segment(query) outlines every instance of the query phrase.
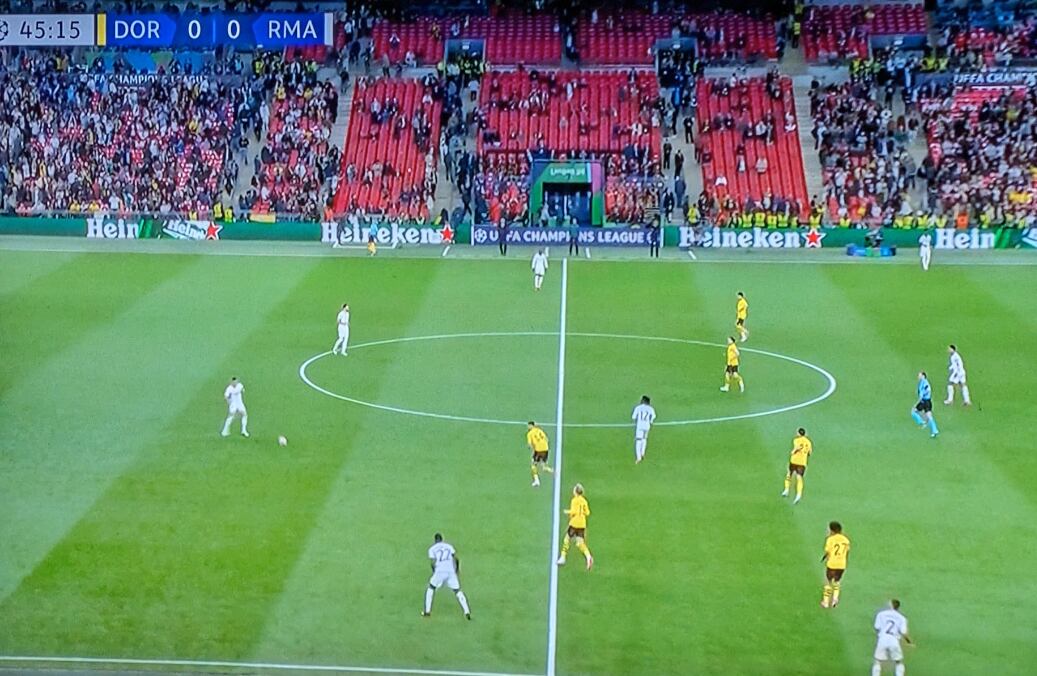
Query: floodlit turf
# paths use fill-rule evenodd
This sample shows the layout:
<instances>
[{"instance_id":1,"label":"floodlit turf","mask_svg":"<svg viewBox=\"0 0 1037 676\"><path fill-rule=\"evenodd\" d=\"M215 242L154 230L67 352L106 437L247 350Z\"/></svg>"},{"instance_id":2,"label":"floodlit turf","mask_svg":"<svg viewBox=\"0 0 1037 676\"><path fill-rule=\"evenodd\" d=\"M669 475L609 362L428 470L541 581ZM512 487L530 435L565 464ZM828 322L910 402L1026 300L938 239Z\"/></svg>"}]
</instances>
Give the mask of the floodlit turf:
<instances>
[{"instance_id":1,"label":"floodlit turf","mask_svg":"<svg viewBox=\"0 0 1037 676\"><path fill-rule=\"evenodd\" d=\"M531 490L522 426L450 421L449 416L542 421L555 440L561 265L554 259L543 292L532 293L528 261L278 258L0 252L0 654L257 661L543 674L546 666L552 510L551 482ZM797 358L831 372L839 384L831 398L797 411L718 423L656 427L645 464L634 468L630 428L569 427L564 432L563 498L575 480L583 482L593 511L588 535L597 566L586 574L576 551L558 575L558 674L861 674L871 665L873 613L892 595L901 599L919 648L908 653L909 674L1030 674L1037 661L1037 471L1031 405L1037 367L1037 268L937 265L927 276L911 265L719 265L581 262L569 264L564 416L568 424L624 423L641 394L651 394L661 422L738 416L805 402L825 392L828 381L815 370L760 353L742 355L748 392L722 394L722 348L583 333L672 338L720 344L732 332L735 291L750 299L750 347ZM973 409L936 407L941 437L931 441L909 418L917 369L927 369L942 400L948 341L961 348L976 403ZM419 618L432 534L439 529L457 548L475 620L468 624L444 589L429 620ZM821 540L828 520L840 519L854 544L840 607L820 610ZM306 370L313 383L344 397L447 416L431 419L360 406L319 393L299 379L300 364L332 347L336 309L351 303L353 348L348 357L322 357ZM779 498L792 432L803 424L816 442L802 505ZM252 438L220 439L223 388L232 374L244 381ZM537 334L460 337L359 346L392 339L462 333Z\"/></svg>"}]
</instances>

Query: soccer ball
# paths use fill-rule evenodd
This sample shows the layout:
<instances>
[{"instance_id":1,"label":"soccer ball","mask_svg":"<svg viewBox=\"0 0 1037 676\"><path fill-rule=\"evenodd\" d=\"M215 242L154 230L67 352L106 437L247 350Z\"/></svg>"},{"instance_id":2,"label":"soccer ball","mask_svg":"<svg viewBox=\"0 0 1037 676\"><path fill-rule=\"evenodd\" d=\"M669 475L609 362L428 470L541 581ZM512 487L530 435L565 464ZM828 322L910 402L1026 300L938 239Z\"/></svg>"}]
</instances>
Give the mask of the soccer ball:
<instances>
[{"instance_id":1,"label":"soccer ball","mask_svg":"<svg viewBox=\"0 0 1037 676\"><path fill-rule=\"evenodd\" d=\"M288 442L286 437L284 435L280 435L277 440L279 445L282 447L286 447Z\"/></svg>"}]
</instances>

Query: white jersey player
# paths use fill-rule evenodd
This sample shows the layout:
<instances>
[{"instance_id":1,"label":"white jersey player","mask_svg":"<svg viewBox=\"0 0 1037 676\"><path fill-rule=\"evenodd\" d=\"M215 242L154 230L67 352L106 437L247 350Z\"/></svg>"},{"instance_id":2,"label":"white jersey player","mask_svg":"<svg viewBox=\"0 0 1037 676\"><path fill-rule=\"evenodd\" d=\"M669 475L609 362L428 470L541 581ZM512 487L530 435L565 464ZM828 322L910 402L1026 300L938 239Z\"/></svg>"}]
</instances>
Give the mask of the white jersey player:
<instances>
[{"instance_id":1,"label":"white jersey player","mask_svg":"<svg viewBox=\"0 0 1037 676\"><path fill-rule=\"evenodd\" d=\"M538 291L541 289L544 277L546 273L549 264L547 255L543 249L540 249L532 256L531 267L534 277L534 289Z\"/></svg>"},{"instance_id":2,"label":"white jersey player","mask_svg":"<svg viewBox=\"0 0 1037 676\"><path fill-rule=\"evenodd\" d=\"M342 308L337 316L337 339L332 350L332 354L340 354L346 357L348 345L350 313L348 304L343 304Z\"/></svg>"},{"instance_id":3,"label":"white jersey player","mask_svg":"<svg viewBox=\"0 0 1037 676\"><path fill-rule=\"evenodd\" d=\"M434 592L444 584L455 593L466 619L471 620L470 610L466 596L460 588L458 577L459 563L454 547L443 541L442 534L436 533L434 537L434 544L429 548L428 552L433 572L426 591L424 609L421 615L428 618L431 614Z\"/></svg>"},{"instance_id":4,"label":"white jersey player","mask_svg":"<svg viewBox=\"0 0 1037 676\"><path fill-rule=\"evenodd\" d=\"M231 425L236 415L241 415L241 434L245 437L250 437L247 429L248 421L248 416L246 408L243 402L243 385L236 377L232 377L224 392L224 398L228 405L228 414L222 432L223 437L229 436Z\"/></svg>"},{"instance_id":5,"label":"white jersey player","mask_svg":"<svg viewBox=\"0 0 1037 676\"><path fill-rule=\"evenodd\" d=\"M640 463L644 458L646 451L647 441L651 426L656 418L656 414L654 409L651 405L649 397L646 395L641 398L640 404L635 407L632 414L632 419L635 423L635 464Z\"/></svg>"},{"instance_id":6,"label":"white jersey player","mask_svg":"<svg viewBox=\"0 0 1037 676\"><path fill-rule=\"evenodd\" d=\"M919 253L921 265L923 270L926 271L929 269L932 253L932 237L928 232L924 232L919 238Z\"/></svg>"},{"instance_id":7,"label":"white jersey player","mask_svg":"<svg viewBox=\"0 0 1037 676\"><path fill-rule=\"evenodd\" d=\"M961 356L957 350L956 345L950 344L948 347L949 356L947 398L943 403L949 405L953 403L954 399L955 386L959 386L962 394L963 404L967 406L971 405L971 401L969 389L966 380L966 373L964 364Z\"/></svg>"},{"instance_id":8,"label":"white jersey player","mask_svg":"<svg viewBox=\"0 0 1037 676\"><path fill-rule=\"evenodd\" d=\"M881 676L883 662L894 662L895 676L904 676L905 669L901 639L910 645L912 641L908 635L908 622L905 616L899 612L900 602L895 599L890 602L890 607L877 613L874 623L877 639L872 670L872 676Z\"/></svg>"}]
</instances>

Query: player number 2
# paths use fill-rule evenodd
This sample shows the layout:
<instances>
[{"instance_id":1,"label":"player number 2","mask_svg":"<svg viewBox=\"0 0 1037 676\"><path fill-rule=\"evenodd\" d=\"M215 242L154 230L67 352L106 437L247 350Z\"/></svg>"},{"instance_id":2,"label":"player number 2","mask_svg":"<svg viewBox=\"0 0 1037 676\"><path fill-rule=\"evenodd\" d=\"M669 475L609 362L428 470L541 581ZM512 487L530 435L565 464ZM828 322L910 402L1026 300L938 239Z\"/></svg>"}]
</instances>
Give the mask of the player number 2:
<instances>
[{"instance_id":1,"label":"player number 2","mask_svg":"<svg viewBox=\"0 0 1037 676\"><path fill-rule=\"evenodd\" d=\"M896 635L894 631L896 624L892 620L888 620L885 632L889 635L894 636Z\"/></svg>"}]
</instances>

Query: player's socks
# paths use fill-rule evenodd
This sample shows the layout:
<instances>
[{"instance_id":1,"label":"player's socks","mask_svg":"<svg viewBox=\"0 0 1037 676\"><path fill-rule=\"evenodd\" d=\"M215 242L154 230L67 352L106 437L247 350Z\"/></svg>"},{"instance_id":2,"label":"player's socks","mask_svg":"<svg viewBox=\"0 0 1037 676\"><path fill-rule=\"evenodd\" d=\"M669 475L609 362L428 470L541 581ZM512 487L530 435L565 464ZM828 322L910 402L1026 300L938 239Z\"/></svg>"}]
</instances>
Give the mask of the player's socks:
<instances>
[{"instance_id":1,"label":"player's socks","mask_svg":"<svg viewBox=\"0 0 1037 676\"><path fill-rule=\"evenodd\" d=\"M740 393L745 391L745 385L744 380L741 376L738 376L737 379Z\"/></svg>"},{"instance_id":2,"label":"player's socks","mask_svg":"<svg viewBox=\"0 0 1037 676\"><path fill-rule=\"evenodd\" d=\"M589 549L583 541L579 541L577 544L577 547L584 556L586 561L588 571L592 567L593 563L593 558Z\"/></svg>"},{"instance_id":3,"label":"player's socks","mask_svg":"<svg viewBox=\"0 0 1037 676\"><path fill-rule=\"evenodd\" d=\"M841 583L835 581L832 585L832 595L831 604L833 608L839 603L841 588Z\"/></svg>"},{"instance_id":4,"label":"player's socks","mask_svg":"<svg viewBox=\"0 0 1037 676\"><path fill-rule=\"evenodd\" d=\"M553 474L554 470L550 466L545 463L545 464L542 465L542 469L546 472L550 474Z\"/></svg>"},{"instance_id":5,"label":"player's socks","mask_svg":"<svg viewBox=\"0 0 1037 676\"><path fill-rule=\"evenodd\" d=\"M230 435L230 427L233 420L233 416L228 416L226 420L221 434L225 437Z\"/></svg>"},{"instance_id":6,"label":"player's socks","mask_svg":"<svg viewBox=\"0 0 1037 676\"><path fill-rule=\"evenodd\" d=\"M795 502L799 502L801 499L803 491L804 481L803 477L797 474L796 481L796 495Z\"/></svg>"},{"instance_id":7,"label":"player's socks","mask_svg":"<svg viewBox=\"0 0 1037 676\"><path fill-rule=\"evenodd\" d=\"M470 620L470 610L468 602L466 597L463 591L458 590L456 593L456 597L466 617Z\"/></svg>"},{"instance_id":8,"label":"player's socks","mask_svg":"<svg viewBox=\"0 0 1037 676\"><path fill-rule=\"evenodd\" d=\"M831 606L832 589L832 585L826 584L823 588L823 594L821 604L822 608L827 608Z\"/></svg>"},{"instance_id":9,"label":"player's socks","mask_svg":"<svg viewBox=\"0 0 1037 676\"><path fill-rule=\"evenodd\" d=\"M788 497L791 481L791 477L787 474L784 480L784 488L782 493L782 497Z\"/></svg>"},{"instance_id":10,"label":"player's socks","mask_svg":"<svg viewBox=\"0 0 1037 676\"><path fill-rule=\"evenodd\" d=\"M966 405L971 405L971 401L970 396L969 389L967 385L962 385L962 393L963 403Z\"/></svg>"},{"instance_id":11,"label":"player's socks","mask_svg":"<svg viewBox=\"0 0 1037 676\"><path fill-rule=\"evenodd\" d=\"M938 435L939 431L934 417L930 415L928 421L931 434L934 437Z\"/></svg>"},{"instance_id":12,"label":"player's socks","mask_svg":"<svg viewBox=\"0 0 1037 676\"><path fill-rule=\"evenodd\" d=\"M905 676L906 668L902 662L895 665L895 676Z\"/></svg>"},{"instance_id":13,"label":"player's socks","mask_svg":"<svg viewBox=\"0 0 1037 676\"><path fill-rule=\"evenodd\" d=\"M954 386L949 384L947 387L947 397L944 403L949 404L953 403L954 399Z\"/></svg>"},{"instance_id":14,"label":"player's socks","mask_svg":"<svg viewBox=\"0 0 1037 676\"><path fill-rule=\"evenodd\" d=\"M428 616L431 612L434 594L434 590L430 587L426 589L425 598L424 614Z\"/></svg>"},{"instance_id":15,"label":"player's socks","mask_svg":"<svg viewBox=\"0 0 1037 676\"><path fill-rule=\"evenodd\" d=\"M871 672L872 676L881 676L881 663L877 660L873 662Z\"/></svg>"},{"instance_id":16,"label":"player's socks","mask_svg":"<svg viewBox=\"0 0 1037 676\"><path fill-rule=\"evenodd\" d=\"M531 466L532 482L532 486L537 488L540 484L539 473L535 464Z\"/></svg>"},{"instance_id":17,"label":"player's socks","mask_svg":"<svg viewBox=\"0 0 1037 676\"><path fill-rule=\"evenodd\" d=\"M244 415L241 420L241 434L246 437L250 436L247 429L248 423L248 416Z\"/></svg>"},{"instance_id":18,"label":"player's socks","mask_svg":"<svg viewBox=\"0 0 1037 676\"><path fill-rule=\"evenodd\" d=\"M920 426L925 426L925 421L919 413L920 412L912 410L911 415L912 419Z\"/></svg>"},{"instance_id":19,"label":"player's socks","mask_svg":"<svg viewBox=\"0 0 1037 676\"><path fill-rule=\"evenodd\" d=\"M558 565L564 565L566 561L568 552L571 544L570 536L566 535L563 539L560 555L558 561Z\"/></svg>"}]
</instances>

